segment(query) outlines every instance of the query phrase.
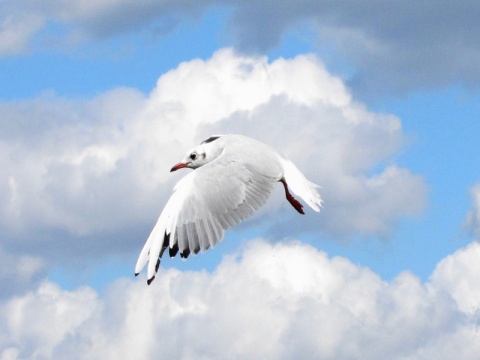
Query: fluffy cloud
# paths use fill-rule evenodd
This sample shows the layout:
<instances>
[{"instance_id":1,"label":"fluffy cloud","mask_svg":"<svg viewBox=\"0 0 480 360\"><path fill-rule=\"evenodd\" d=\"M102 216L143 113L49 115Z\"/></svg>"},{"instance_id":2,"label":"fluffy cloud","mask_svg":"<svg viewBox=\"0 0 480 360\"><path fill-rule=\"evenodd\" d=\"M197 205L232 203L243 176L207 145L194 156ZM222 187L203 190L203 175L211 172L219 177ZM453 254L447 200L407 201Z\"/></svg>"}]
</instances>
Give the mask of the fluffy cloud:
<instances>
[{"instance_id":1,"label":"fluffy cloud","mask_svg":"<svg viewBox=\"0 0 480 360\"><path fill-rule=\"evenodd\" d=\"M92 315L93 311L98 304L97 294L89 288L80 288L72 292L63 291L56 285L49 283L44 283L34 292L29 293L22 297L14 298L1 306L1 314L2 324L0 328L2 334L0 358L5 359L30 358L41 359L51 358L52 350L70 333ZM78 357L73 352L72 358Z\"/></svg>"},{"instance_id":2,"label":"fluffy cloud","mask_svg":"<svg viewBox=\"0 0 480 360\"><path fill-rule=\"evenodd\" d=\"M473 243L468 246L447 257L441 261L432 275L432 280L441 288L449 292L455 300L462 311L467 313L480 315L480 290L478 276L480 269L480 263L478 260L480 257L480 244Z\"/></svg>"},{"instance_id":3,"label":"fluffy cloud","mask_svg":"<svg viewBox=\"0 0 480 360\"><path fill-rule=\"evenodd\" d=\"M290 60L279 59L269 63L266 58L240 56L229 50L220 50L207 61L195 60L184 63L160 77L154 90L147 96L131 89L117 89L88 100L67 100L48 93L36 99L1 103L0 164L3 170L0 176L0 192L5 200L0 206L2 241L18 251L49 254L54 261L88 254L89 258L133 250L139 245L126 238L144 238L170 193L173 185L182 174L169 174L170 167L182 157L187 149L213 133L237 132L252 136L271 144L288 156L315 182L322 185L326 211L293 221L291 211L278 193L263 211L278 214L276 218L266 215L262 218L276 227L277 237L292 236L299 230L322 231L335 236L347 236L354 233L370 235L386 234L400 217L417 213L424 204L425 187L421 178L395 165L391 158L402 145L404 137L399 119L390 115L372 113L353 99L341 81L328 73L315 56L299 56Z\"/></svg>"},{"instance_id":4,"label":"fluffy cloud","mask_svg":"<svg viewBox=\"0 0 480 360\"><path fill-rule=\"evenodd\" d=\"M148 288L143 281L118 279L101 298L88 288L66 291L46 282L35 291L4 303L0 308L0 353L2 358L51 358L64 357L84 359L147 359L157 357L185 359L249 358L280 359L302 358L369 359L401 358L406 359L473 359L479 354L478 309L480 305L478 268L475 264L480 251L480 244L474 243L441 261L428 283L423 283L413 274L405 271L388 283L367 268L360 267L341 257L330 258L312 247L296 242L273 245L259 240L249 243L240 254L227 257L212 273L163 270L155 283Z\"/></svg>"}]
</instances>

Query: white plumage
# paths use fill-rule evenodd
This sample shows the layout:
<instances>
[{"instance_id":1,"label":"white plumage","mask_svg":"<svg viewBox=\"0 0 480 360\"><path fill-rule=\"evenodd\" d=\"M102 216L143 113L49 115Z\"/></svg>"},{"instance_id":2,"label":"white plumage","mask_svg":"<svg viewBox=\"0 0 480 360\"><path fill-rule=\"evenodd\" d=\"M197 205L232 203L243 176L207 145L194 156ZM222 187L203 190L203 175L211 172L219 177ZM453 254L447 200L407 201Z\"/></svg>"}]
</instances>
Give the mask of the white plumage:
<instances>
[{"instance_id":1,"label":"white plumage","mask_svg":"<svg viewBox=\"0 0 480 360\"><path fill-rule=\"evenodd\" d=\"M189 151L183 160L172 168L171 172L183 168L196 169L180 180L176 185L173 192L141 252L135 268L136 276L148 262L147 284L151 283L155 277L163 253L168 249L170 256L174 256L179 252L182 258L186 258L191 252L196 253L205 251L223 239L225 230L241 222L250 216L265 203L277 182L283 182L287 199L297 211L303 214L302 205L290 194L289 189L299 196L315 211L320 211L321 199L317 191L318 186L308 181L292 162L269 146L247 137L239 135L220 135L211 137L195 148Z\"/></svg>"}]
</instances>

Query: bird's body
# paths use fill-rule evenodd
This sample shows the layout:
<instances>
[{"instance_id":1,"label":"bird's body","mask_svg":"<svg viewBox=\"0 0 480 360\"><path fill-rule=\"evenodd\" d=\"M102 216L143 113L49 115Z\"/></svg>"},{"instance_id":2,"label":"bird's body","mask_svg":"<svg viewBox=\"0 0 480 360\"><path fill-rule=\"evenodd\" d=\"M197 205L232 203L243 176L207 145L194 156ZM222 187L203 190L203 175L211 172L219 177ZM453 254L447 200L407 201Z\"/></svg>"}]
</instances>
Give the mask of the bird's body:
<instances>
[{"instance_id":1,"label":"bird's body","mask_svg":"<svg viewBox=\"0 0 480 360\"><path fill-rule=\"evenodd\" d=\"M287 199L297 211L303 214L302 205L290 194L289 189L306 201L315 211L319 211L321 204L320 196L316 190L318 186L308 181L292 162L266 144L241 135L223 135L211 137L189 152L181 162L173 167L171 171L186 167L196 169L177 183L171 196L146 242L137 262L135 270L136 276L148 262L148 284L153 281L163 253L168 249L170 256L174 256L179 252L182 258L186 258L191 252L195 254L205 250L222 240L225 230L246 219L265 203L277 182L282 182L285 188Z\"/></svg>"}]
</instances>

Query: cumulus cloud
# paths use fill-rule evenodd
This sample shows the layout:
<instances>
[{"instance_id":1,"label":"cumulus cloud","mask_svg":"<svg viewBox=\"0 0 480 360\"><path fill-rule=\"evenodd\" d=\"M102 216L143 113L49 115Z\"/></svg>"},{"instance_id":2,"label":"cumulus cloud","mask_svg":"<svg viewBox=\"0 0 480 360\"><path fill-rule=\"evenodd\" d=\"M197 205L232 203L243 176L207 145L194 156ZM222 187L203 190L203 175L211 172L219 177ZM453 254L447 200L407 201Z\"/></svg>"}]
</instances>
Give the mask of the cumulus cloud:
<instances>
[{"instance_id":1,"label":"cumulus cloud","mask_svg":"<svg viewBox=\"0 0 480 360\"><path fill-rule=\"evenodd\" d=\"M328 359L383 359L387 358L410 359L474 359L480 350L477 310L480 304L478 269L470 259L479 257L480 244L473 243L441 261L427 284L408 272L401 273L391 281L384 281L369 269L354 264L342 257L329 258L326 254L299 242L272 244L257 240L248 243L242 252L225 258L211 274L204 271L182 272L174 269L163 270L155 283L148 288L143 281L119 279L100 297L88 288L65 291L50 283L45 283L36 290L6 302L0 306L0 353L2 358L26 358L65 357L83 359L146 359L159 357L185 359L257 358L268 359Z\"/></svg>"},{"instance_id":2,"label":"cumulus cloud","mask_svg":"<svg viewBox=\"0 0 480 360\"><path fill-rule=\"evenodd\" d=\"M70 292L61 290L57 285L50 283L44 283L38 289L23 296L14 298L1 305L1 314L2 324L0 330L3 334L0 347L0 358L5 359L29 358L42 359L51 358L53 349L71 332L92 316L93 311L98 304L97 294L89 288L80 288ZM78 354L71 353L71 358L77 358ZM3 336L8 334L8 338Z\"/></svg>"},{"instance_id":3,"label":"cumulus cloud","mask_svg":"<svg viewBox=\"0 0 480 360\"><path fill-rule=\"evenodd\" d=\"M131 89L116 89L88 100L68 100L48 93L36 99L1 103L0 162L3 170L0 176L0 192L5 200L0 206L2 241L19 252L49 254L54 262L88 254L89 258L133 250L138 245L130 239L145 236L181 174L169 174L169 167L183 157L185 151L211 134L235 132L246 134L273 145L298 164L311 180L321 185L325 203L325 211L292 223L291 211L281 195L275 196L263 213L277 213L277 217L265 215L263 224L275 225L276 237L292 236L300 230L321 231L334 236L348 236L354 233L375 235L388 233L400 217L418 213L424 204L425 186L422 179L394 163L393 156L403 144L404 136L399 119L391 115L372 113L353 99L341 80L328 73L315 56L299 56L290 60L280 59L270 62L264 57L246 57L227 49L216 52L210 60L193 60L182 64L159 78L156 86L148 96Z\"/></svg>"},{"instance_id":4,"label":"cumulus cloud","mask_svg":"<svg viewBox=\"0 0 480 360\"><path fill-rule=\"evenodd\" d=\"M448 256L440 262L432 275L432 280L439 287L449 292L455 300L462 312L480 315L480 290L478 276L480 269L480 245L475 242L464 248L459 250L453 254Z\"/></svg>"}]
</instances>

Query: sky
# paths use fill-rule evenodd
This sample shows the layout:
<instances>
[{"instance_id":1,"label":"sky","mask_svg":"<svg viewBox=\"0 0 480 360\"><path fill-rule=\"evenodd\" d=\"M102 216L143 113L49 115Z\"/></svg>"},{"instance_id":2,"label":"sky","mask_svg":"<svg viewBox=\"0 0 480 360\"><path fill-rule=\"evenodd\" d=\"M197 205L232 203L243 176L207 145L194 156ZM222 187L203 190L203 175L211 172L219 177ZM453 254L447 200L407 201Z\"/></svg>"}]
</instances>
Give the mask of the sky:
<instances>
[{"instance_id":1,"label":"sky","mask_svg":"<svg viewBox=\"0 0 480 360\"><path fill-rule=\"evenodd\" d=\"M480 145L480 9L476 1L437 2L317 1L187 1L43 1L0 1L0 295L0 359L253 359L476 359L480 351ZM302 217L285 201L280 185L257 215L226 232L224 240L213 249L186 260L165 258L154 282L147 287L145 272L134 278L135 261L174 186L188 171L168 172L188 150L212 134L241 133L269 144L290 158L311 181L319 185L324 204L320 214L308 209Z\"/></svg>"}]
</instances>

